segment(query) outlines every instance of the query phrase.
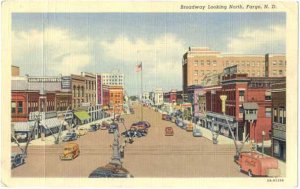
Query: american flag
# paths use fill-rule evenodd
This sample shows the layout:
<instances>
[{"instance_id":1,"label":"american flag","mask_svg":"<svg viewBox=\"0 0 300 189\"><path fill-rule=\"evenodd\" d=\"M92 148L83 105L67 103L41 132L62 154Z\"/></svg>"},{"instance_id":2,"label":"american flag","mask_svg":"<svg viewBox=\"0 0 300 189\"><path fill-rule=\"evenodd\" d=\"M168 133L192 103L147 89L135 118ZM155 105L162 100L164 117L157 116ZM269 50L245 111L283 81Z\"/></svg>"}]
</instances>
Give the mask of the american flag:
<instances>
[{"instance_id":1,"label":"american flag","mask_svg":"<svg viewBox=\"0 0 300 189\"><path fill-rule=\"evenodd\" d=\"M142 71L142 61L140 64L136 65L136 72L138 72Z\"/></svg>"}]
</instances>

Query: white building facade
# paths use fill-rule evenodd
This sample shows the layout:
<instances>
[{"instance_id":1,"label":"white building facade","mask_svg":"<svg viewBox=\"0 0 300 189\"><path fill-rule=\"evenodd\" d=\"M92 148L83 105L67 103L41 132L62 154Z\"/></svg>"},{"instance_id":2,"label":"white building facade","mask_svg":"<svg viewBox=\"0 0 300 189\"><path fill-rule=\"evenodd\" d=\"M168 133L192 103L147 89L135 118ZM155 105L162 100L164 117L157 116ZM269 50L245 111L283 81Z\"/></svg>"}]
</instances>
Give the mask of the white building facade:
<instances>
[{"instance_id":1,"label":"white building facade","mask_svg":"<svg viewBox=\"0 0 300 189\"><path fill-rule=\"evenodd\" d=\"M122 86L124 89L124 74L121 73L117 70L112 71L114 72L108 73L103 73L98 75L101 75L102 81L103 83L101 84L105 85L120 86Z\"/></svg>"},{"instance_id":2,"label":"white building facade","mask_svg":"<svg viewBox=\"0 0 300 189\"><path fill-rule=\"evenodd\" d=\"M163 92L162 88L157 88L156 90L155 88L154 95L154 104L158 106L161 105L163 105Z\"/></svg>"}]
</instances>

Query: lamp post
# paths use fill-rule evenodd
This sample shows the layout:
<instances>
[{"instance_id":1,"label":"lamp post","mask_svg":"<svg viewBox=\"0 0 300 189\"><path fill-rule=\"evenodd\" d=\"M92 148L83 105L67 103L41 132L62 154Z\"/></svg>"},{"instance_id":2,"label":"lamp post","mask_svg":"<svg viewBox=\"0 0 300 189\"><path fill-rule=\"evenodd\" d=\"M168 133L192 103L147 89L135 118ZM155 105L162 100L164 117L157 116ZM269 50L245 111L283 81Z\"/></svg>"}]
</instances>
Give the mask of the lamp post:
<instances>
[{"instance_id":1,"label":"lamp post","mask_svg":"<svg viewBox=\"0 0 300 189\"><path fill-rule=\"evenodd\" d=\"M264 153L264 143L265 131L262 131L262 156Z\"/></svg>"}]
</instances>

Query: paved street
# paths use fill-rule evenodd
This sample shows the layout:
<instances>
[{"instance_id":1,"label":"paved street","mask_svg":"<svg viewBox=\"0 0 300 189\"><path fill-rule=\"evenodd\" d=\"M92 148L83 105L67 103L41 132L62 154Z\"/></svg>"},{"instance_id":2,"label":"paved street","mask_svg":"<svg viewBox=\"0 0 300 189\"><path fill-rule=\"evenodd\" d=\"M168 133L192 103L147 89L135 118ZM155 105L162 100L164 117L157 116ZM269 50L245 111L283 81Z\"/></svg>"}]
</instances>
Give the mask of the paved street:
<instances>
[{"instance_id":1,"label":"paved street","mask_svg":"<svg viewBox=\"0 0 300 189\"><path fill-rule=\"evenodd\" d=\"M173 123L161 120L161 114L147 107L143 107L143 112L144 120L149 121L151 125L147 137L135 138L134 144L127 144L125 151L125 156L123 166L135 177L246 177L246 175L238 171L237 166L233 161L233 156L235 152L233 145L213 145L211 141L205 138L193 137L191 132L187 132L179 128ZM112 154L110 146L113 141L113 134L108 134L107 130L99 130L96 132L91 132L75 141L80 145L80 156L71 161L60 161L59 156L63 149L63 144L42 146L29 146L26 164L20 166L12 170L12 177L87 177L95 169L100 166L103 166L109 162ZM140 120L141 116L141 107L136 103L134 106L135 114L128 115L124 115L126 128L129 128L132 123ZM174 136L164 136L164 130L166 126L172 126L174 130ZM124 126L120 125L121 132L124 132ZM18 150L16 147L12 147L12 151Z\"/></svg>"}]
</instances>

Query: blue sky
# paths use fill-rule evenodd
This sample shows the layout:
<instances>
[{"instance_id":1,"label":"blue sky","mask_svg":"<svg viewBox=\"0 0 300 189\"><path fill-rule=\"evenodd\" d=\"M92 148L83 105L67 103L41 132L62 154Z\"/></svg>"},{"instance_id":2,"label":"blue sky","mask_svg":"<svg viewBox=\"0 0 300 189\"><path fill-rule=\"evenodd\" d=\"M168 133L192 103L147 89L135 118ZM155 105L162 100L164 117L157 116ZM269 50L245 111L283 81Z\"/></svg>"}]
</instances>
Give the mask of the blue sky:
<instances>
[{"instance_id":1,"label":"blue sky","mask_svg":"<svg viewBox=\"0 0 300 189\"><path fill-rule=\"evenodd\" d=\"M140 90L139 75L133 71L137 61L143 61L144 89L149 90L160 87L166 90L182 88L181 67L182 56L187 50L189 46L198 46L207 47L224 53L239 54L285 53L285 13L153 13L123 13L67 14L63 13L43 14L38 13L34 14L17 13L12 16L12 55L13 65L20 66L22 75L26 74L33 75L43 75L43 65L46 75L56 75L60 74L67 75L72 73L78 74L82 71L101 73L118 69L125 74L126 89L129 94L135 94Z\"/></svg>"}]
</instances>

